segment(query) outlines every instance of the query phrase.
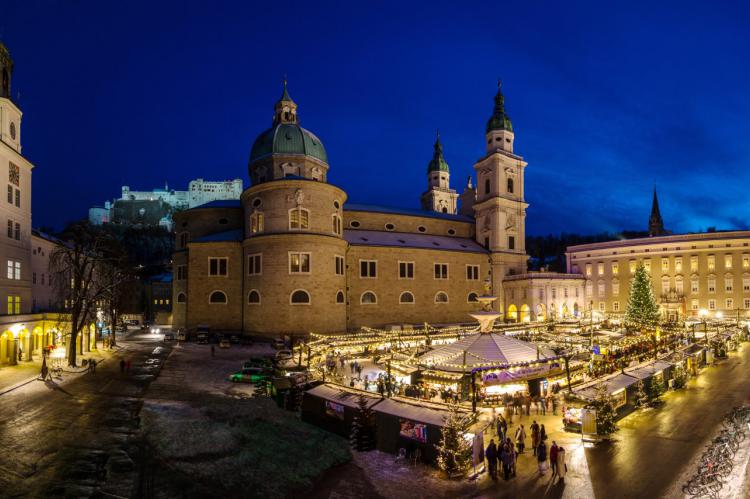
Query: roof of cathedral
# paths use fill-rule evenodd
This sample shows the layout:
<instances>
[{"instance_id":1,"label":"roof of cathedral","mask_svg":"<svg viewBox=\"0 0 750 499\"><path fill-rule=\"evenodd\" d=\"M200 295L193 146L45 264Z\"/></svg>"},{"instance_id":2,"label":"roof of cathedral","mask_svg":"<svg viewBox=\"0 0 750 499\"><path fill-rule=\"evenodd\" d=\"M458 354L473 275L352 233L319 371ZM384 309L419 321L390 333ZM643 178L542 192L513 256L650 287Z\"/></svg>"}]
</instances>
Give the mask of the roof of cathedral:
<instances>
[{"instance_id":1,"label":"roof of cathedral","mask_svg":"<svg viewBox=\"0 0 750 499\"><path fill-rule=\"evenodd\" d=\"M487 122L486 133L495 130L505 130L511 132L513 131L511 120L504 110L504 97L501 90L501 83L498 81L498 91L494 99L495 103L493 114Z\"/></svg>"},{"instance_id":2,"label":"roof of cathedral","mask_svg":"<svg viewBox=\"0 0 750 499\"><path fill-rule=\"evenodd\" d=\"M207 235L190 241L191 243L210 242L215 242L242 241L244 236L242 229L234 229L226 231Z\"/></svg>"},{"instance_id":3,"label":"roof of cathedral","mask_svg":"<svg viewBox=\"0 0 750 499\"><path fill-rule=\"evenodd\" d=\"M438 171L449 172L449 167L447 163L444 158L443 154L442 145L440 141L439 131L438 130L436 140L434 146L434 150L433 157L428 164L427 171L428 173Z\"/></svg>"},{"instance_id":4,"label":"roof of cathedral","mask_svg":"<svg viewBox=\"0 0 750 499\"><path fill-rule=\"evenodd\" d=\"M344 230L344 238L350 245L369 246L381 246L454 251L480 253L487 253L487 250L472 239L424 234L383 231L357 230Z\"/></svg>"},{"instance_id":5,"label":"roof of cathedral","mask_svg":"<svg viewBox=\"0 0 750 499\"><path fill-rule=\"evenodd\" d=\"M215 200L208 203L197 206L191 209L191 210L207 208L241 208L241 204L240 200L236 199L230 200Z\"/></svg>"},{"instance_id":6,"label":"roof of cathedral","mask_svg":"<svg viewBox=\"0 0 750 499\"><path fill-rule=\"evenodd\" d=\"M310 156L327 163L327 154L321 140L313 133L297 124L287 123L280 123L261 133L255 141L251 149L250 162L271 154L300 154Z\"/></svg>"},{"instance_id":7,"label":"roof of cathedral","mask_svg":"<svg viewBox=\"0 0 750 499\"><path fill-rule=\"evenodd\" d=\"M433 218L437 218L462 222L467 222L474 223L474 218L462 215L448 214L425 210L405 208L399 208L375 205L347 203L344 206L344 211L360 211L393 214Z\"/></svg>"}]
</instances>

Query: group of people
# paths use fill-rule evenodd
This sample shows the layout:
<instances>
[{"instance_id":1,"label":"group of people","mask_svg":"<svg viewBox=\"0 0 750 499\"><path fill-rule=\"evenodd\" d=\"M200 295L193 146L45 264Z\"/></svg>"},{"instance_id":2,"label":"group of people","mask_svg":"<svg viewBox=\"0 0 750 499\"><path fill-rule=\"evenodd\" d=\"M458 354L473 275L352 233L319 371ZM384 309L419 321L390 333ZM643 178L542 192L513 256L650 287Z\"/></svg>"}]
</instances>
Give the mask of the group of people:
<instances>
[{"instance_id":1,"label":"group of people","mask_svg":"<svg viewBox=\"0 0 750 499\"><path fill-rule=\"evenodd\" d=\"M121 359L119 363L120 371L122 373L130 373L131 363L130 359L124 360L126 359Z\"/></svg>"}]
</instances>

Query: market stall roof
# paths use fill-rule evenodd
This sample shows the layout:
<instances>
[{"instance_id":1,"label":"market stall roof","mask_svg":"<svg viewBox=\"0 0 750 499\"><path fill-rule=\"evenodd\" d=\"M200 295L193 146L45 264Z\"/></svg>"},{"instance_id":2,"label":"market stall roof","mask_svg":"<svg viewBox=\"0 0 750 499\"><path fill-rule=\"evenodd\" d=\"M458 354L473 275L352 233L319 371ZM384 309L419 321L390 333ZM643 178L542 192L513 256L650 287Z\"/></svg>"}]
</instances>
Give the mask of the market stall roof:
<instances>
[{"instance_id":1,"label":"market stall roof","mask_svg":"<svg viewBox=\"0 0 750 499\"><path fill-rule=\"evenodd\" d=\"M305 393L333 402L352 408L358 407L359 396L363 394L368 401L368 407L372 407L382 401L382 398L373 396L364 391L347 389L327 384L323 384L310 389Z\"/></svg>"},{"instance_id":2,"label":"market stall roof","mask_svg":"<svg viewBox=\"0 0 750 499\"><path fill-rule=\"evenodd\" d=\"M472 369L487 366L498 366L528 363L555 357L555 353L551 350L542 346L498 333L478 333L466 337L451 344L440 346L418 358L420 364L435 370L454 372L463 372L465 363L465 371L470 373Z\"/></svg>"},{"instance_id":3,"label":"market stall roof","mask_svg":"<svg viewBox=\"0 0 750 499\"><path fill-rule=\"evenodd\" d=\"M663 360L656 360L640 364L640 365L625 370L625 374L632 376L640 380L646 379L663 370L671 366L672 364Z\"/></svg>"},{"instance_id":4,"label":"market stall roof","mask_svg":"<svg viewBox=\"0 0 750 499\"><path fill-rule=\"evenodd\" d=\"M679 352L682 353L686 355L693 355L706 349L703 345L692 344L680 350Z\"/></svg>"},{"instance_id":5,"label":"market stall roof","mask_svg":"<svg viewBox=\"0 0 750 499\"><path fill-rule=\"evenodd\" d=\"M439 409L410 403L392 398L385 399L374 407L372 411L380 413L386 414L414 421L439 426L443 426L449 413L448 410ZM471 414L466 410L466 415Z\"/></svg>"},{"instance_id":6,"label":"market stall roof","mask_svg":"<svg viewBox=\"0 0 750 499\"><path fill-rule=\"evenodd\" d=\"M617 391L625 388L637 382L639 379L626 374L618 373L599 380L595 380L584 385L574 390L574 394L582 398L590 400L596 398L596 391L597 387L600 382L605 386L608 394L612 394Z\"/></svg>"}]
</instances>

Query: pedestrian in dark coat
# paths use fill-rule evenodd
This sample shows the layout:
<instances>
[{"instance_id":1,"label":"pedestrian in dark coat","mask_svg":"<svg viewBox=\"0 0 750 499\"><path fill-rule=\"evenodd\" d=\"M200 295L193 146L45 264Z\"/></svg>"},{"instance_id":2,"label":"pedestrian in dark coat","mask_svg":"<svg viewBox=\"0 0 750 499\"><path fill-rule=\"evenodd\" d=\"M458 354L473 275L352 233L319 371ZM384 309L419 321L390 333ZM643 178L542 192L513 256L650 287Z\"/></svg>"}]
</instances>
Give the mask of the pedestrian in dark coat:
<instances>
[{"instance_id":1,"label":"pedestrian in dark coat","mask_svg":"<svg viewBox=\"0 0 750 499\"><path fill-rule=\"evenodd\" d=\"M124 373L125 369L126 363L124 359L121 359L119 363L121 373Z\"/></svg>"},{"instance_id":2,"label":"pedestrian in dark coat","mask_svg":"<svg viewBox=\"0 0 750 499\"><path fill-rule=\"evenodd\" d=\"M546 470L547 452L546 444L544 442L540 442L537 448L536 454L539 465L539 469L540 475L544 475Z\"/></svg>"},{"instance_id":3,"label":"pedestrian in dark coat","mask_svg":"<svg viewBox=\"0 0 750 499\"><path fill-rule=\"evenodd\" d=\"M491 478L495 480L497 476L497 468L498 456L497 447L493 439L491 439L490 443L486 449L485 454L488 464L489 473Z\"/></svg>"},{"instance_id":4,"label":"pedestrian in dark coat","mask_svg":"<svg viewBox=\"0 0 750 499\"><path fill-rule=\"evenodd\" d=\"M544 426L544 424L542 424L540 428L539 433L540 442L545 442L547 438L546 430Z\"/></svg>"},{"instance_id":5,"label":"pedestrian in dark coat","mask_svg":"<svg viewBox=\"0 0 750 499\"><path fill-rule=\"evenodd\" d=\"M507 421L506 423L505 419L501 416L498 417L497 430L498 436L500 439L500 441L504 441L508 430Z\"/></svg>"},{"instance_id":6,"label":"pedestrian in dark coat","mask_svg":"<svg viewBox=\"0 0 750 499\"><path fill-rule=\"evenodd\" d=\"M557 475L557 465L558 451L558 447L555 441L553 441L549 451L550 464L553 476Z\"/></svg>"},{"instance_id":7,"label":"pedestrian in dark coat","mask_svg":"<svg viewBox=\"0 0 750 499\"><path fill-rule=\"evenodd\" d=\"M500 460L502 464L503 468L503 473L505 481L509 480L513 464L513 449L512 444L508 445L507 442L502 448L500 455Z\"/></svg>"},{"instance_id":8,"label":"pedestrian in dark coat","mask_svg":"<svg viewBox=\"0 0 750 499\"><path fill-rule=\"evenodd\" d=\"M530 425L532 440L532 451L535 456L536 454L537 448L540 441L540 429L538 423L534 420L531 426Z\"/></svg>"}]
</instances>

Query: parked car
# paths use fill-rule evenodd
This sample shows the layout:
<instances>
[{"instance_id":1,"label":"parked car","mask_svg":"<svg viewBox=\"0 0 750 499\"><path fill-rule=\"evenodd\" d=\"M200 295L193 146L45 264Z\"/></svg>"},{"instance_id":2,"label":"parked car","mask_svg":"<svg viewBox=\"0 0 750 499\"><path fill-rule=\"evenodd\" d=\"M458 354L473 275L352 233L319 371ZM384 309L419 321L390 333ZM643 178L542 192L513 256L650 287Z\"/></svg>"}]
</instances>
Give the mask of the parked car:
<instances>
[{"instance_id":1,"label":"parked car","mask_svg":"<svg viewBox=\"0 0 750 499\"><path fill-rule=\"evenodd\" d=\"M196 339L198 344L208 344L209 342L209 337L208 333L202 332L200 332L196 334Z\"/></svg>"},{"instance_id":2,"label":"parked car","mask_svg":"<svg viewBox=\"0 0 750 499\"><path fill-rule=\"evenodd\" d=\"M273 368L273 362L270 358L266 357L251 357L249 360L243 363L243 369L257 367L269 369Z\"/></svg>"},{"instance_id":3,"label":"parked car","mask_svg":"<svg viewBox=\"0 0 750 499\"><path fill-rule=\"evenodd\" d=\"M291 350L280 350L275 354L275 359L278 361L285 361L289 360L293 358L293 354Z\"/></svg>"},{"instance_id":4,"label":"parked car","mask_svg":"<svg viewBox=\"0 0 750 499\"><path fill-rule=\"evenodd\" d=\"M266 369L255 367L244 368L240 371L232 374L228 377L229 381L236 383L240 382L245 383L256 383L265 380L271 379L271 375Z\"/></svg>"},{"instance_id":5,"label":"parked car","mask_svg":"<svg viewBox=\"0 0 750 499\"><path fill-rule=\"evenodd\" d=\"M280 350L286 348L286 344L283 338L274 338L272 344L275 349Z\"/></svg>"},{"instance_id":6,"label":"parked car","mask_svg":"<svg viewBox=\"0 0 750 499\"><path fill-rule=\"evenodd\" d=\"M175 336L174 333L173 333L167 332L169 333L165 333L164 336L163 341L166 342L170 342L175 340Z\"/></svg>"},{"instance_id":7,"label":"parked car","mask_svg":"<svg viewBox=\"0 0 750 499\"><path fill-rule=\"evenodd\" d=\"M230 348L231 344L229 340L227 339L221 339L219 342L219 348Z\"/></svg>"}]
</instances>

